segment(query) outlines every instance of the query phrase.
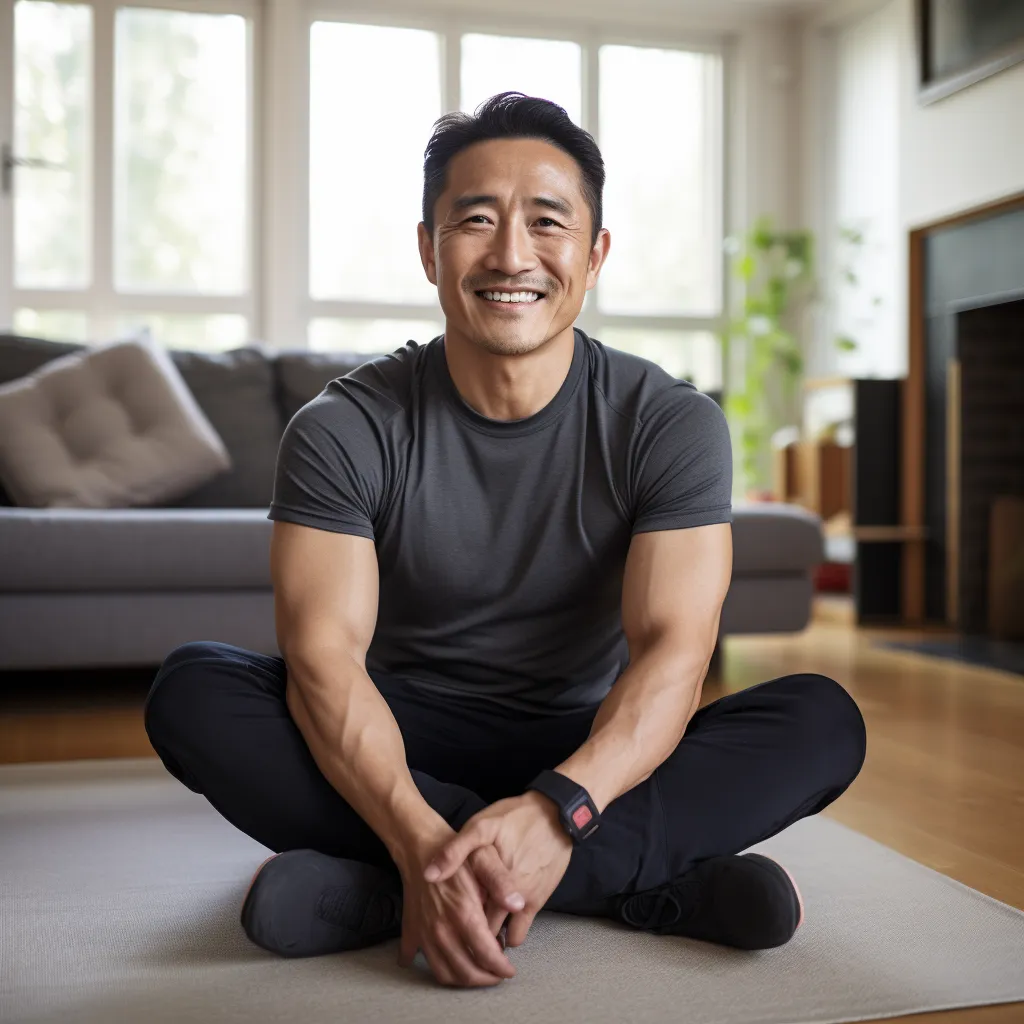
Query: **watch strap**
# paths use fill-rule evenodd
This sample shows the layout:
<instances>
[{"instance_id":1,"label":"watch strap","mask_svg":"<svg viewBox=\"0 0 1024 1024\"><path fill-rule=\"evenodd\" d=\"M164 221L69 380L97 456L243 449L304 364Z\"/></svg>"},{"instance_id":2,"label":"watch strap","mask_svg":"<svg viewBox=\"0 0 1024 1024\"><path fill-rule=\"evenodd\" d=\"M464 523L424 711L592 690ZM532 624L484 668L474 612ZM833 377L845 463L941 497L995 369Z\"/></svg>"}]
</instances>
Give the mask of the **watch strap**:
<instances>
[{"instance_id":1,"label":"watch strap","mask_svg":"<svg viewBox=\"0 0 1024 1024\"><path fill-rule=\"evenodd\" d=\"M535 790L550 798L558 806L560 819L563 826L575 842L580 842L586 839L600 826L600 815L587 790L567 777L553 770L545 769L527 786L527 790Z\"/></svg>"}]
</instances>

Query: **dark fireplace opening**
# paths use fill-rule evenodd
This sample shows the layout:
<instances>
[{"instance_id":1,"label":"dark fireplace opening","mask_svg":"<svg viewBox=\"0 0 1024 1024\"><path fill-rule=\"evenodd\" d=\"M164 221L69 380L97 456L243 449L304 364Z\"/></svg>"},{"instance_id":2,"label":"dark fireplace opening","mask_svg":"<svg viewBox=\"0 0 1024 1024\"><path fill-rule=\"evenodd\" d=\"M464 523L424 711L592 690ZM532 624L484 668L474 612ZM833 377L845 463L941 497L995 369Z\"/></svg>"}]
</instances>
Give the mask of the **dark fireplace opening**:
<instances>
[{"instance_id":1,"label":"dark fireplace opening","mask_svg":"<svg viewBox=\"0 0 1024 1024\"><path fill-rule=\"evenodd\" d=\"M946 453L947 596L950 618L964 635L987 635L994 640L1024 640L1024 298L959 308L955 320L955 358L949 363Z\"/></svg>"}]
</instances>

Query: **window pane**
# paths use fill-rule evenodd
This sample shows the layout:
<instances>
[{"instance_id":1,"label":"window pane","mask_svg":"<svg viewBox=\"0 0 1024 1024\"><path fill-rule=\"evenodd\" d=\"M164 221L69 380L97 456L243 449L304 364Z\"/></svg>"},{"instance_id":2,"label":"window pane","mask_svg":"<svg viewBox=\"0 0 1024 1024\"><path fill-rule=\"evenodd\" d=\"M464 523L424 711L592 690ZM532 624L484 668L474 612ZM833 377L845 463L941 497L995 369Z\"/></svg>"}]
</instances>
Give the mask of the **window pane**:
<instances>
[{"instance_id":1,"label":"window pane","mask_svg":"<svg viewBox=\"0 0 1024 1024\"><path fill-rule=\"evenodd\" d=\"M444 326L439 322L398 319L314 318L309 323L309 348L319 351L343 351L373 354L391 352L404 346L405 342L411 339L423 345L444 332Z\"/></svg>"},{"instance_id":2,"label":"window pane","mask_svg":"<svg viewBox=\"0 0 1024 1024\"><path fill-rule=\"evenodd\" d=\"M575 123L581 123L581 49L578 44L566 41L467 34L461 38L461 106L464 111L471 112L484 100L508 89L554 101L563 107Z\"/></svg>"},{"instance_id":3,"label":"window pane","mask_svg":"<svg viewBox=\"0 0 1024 1024\"><path fill-rule=\"evenodd\" d=\"M604 345L626 351L656 363L672 376L691 381L701 391L719 391L722 386L720 347L716 335L707 331L675 331L659 329L643 329L607 327L596 336Z\"/></svg>"},{"instance_id":4,"label":"window pane","mask_svg":"<svg viewBox=\"0 0 1024 1024\"><path fill-rule=\"evenodd\" d=\"M179 293L236 294L247 289L247 155L248 139L247 24L241 16L124 8L116 14L115 141L115 285L125 291L155 290Z\"/></svg>"},{"instance_id":5,"label":"window pane","mask_svg":"<svg viewBox=\"0 0 1024 1024\"><path fill-rule=\"evenodd\" d=\"M90 235L88 224L91 146L91 63L92 29L91 8L81 5L20 0L14 7L15 65L14 151L17 157L50 161L60 168L14 168L14 274L16 286L27 288L80 288L90 284Z\"/></svg>"},{"instance_id":6,"label":"window pane","mask_svg":"<svg viewBox=\"0 0 1024 1024\"><path fill-rule=\"evenodd\" d=\"M602 46L599 55L600 144L606 165L607 179L604 200L604 220L612 235L611 253L600 277L598 303L602 311L626 314L717 315L719 304L719 276L721 257L719 130L717 119L720 61L716 55L623 46ZM652 102L653 97L666 98L664 102Z\"/></svg>"},{"instance_id":7,"label":"window pane","mask_svg":"<svg viewBox=\"0 0 1024 1024\"><path fill-rule=\"evenodd\" d=\"M118 319L119 336L146 328L156 343L171 348L204 351L221 351L244 345L249 339L247 318L241 315L233 314L201 315L145 313L124 313Z\"/></svg>"},{"instance_id":8,"label":"window pane","mask_svg":"<svg viewBox=\"0 0 1024 1024\"><path fill-rule=\"evenodd\" d=\"M42 311L23 308L15 310L13 328L16 335L51 340L84 343L88 341L88 326L86 313L77 311L50 310Z\"/></svg>"},{"instance_id":9,"label":"window pane","mask_svg":"<svg viewBox=\"0 0 1024 1024\"><path fill-rule=\"evenodd\" d=\"M426 303L436 300L436 289L427 281L419 259L416 230L421 214L423 152L441 108L439 39L436 34L417 30L314 21L310 32L310 294L315 298Z\"/></svg>"}]
</instances>

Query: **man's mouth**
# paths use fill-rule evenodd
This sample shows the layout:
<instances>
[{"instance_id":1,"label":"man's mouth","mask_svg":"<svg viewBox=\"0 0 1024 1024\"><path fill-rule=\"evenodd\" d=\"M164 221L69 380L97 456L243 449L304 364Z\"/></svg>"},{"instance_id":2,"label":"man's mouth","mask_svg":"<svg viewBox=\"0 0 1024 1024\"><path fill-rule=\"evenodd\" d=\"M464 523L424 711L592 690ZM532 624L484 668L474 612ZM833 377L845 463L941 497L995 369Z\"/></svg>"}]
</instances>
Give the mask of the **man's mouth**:
<instances>
[{"instance_id":1,"label":"man's mouth","mask_svg":"<svg viewBox=\"0 0 1024 1024\"><path fill-rule=\"evenodd\" d=\"M479 290L474 293L484 301L500 305L523 307L539 301L544 298L545 293L531 290L512 291L506 290Z\"/></svg>"}]
</instances>

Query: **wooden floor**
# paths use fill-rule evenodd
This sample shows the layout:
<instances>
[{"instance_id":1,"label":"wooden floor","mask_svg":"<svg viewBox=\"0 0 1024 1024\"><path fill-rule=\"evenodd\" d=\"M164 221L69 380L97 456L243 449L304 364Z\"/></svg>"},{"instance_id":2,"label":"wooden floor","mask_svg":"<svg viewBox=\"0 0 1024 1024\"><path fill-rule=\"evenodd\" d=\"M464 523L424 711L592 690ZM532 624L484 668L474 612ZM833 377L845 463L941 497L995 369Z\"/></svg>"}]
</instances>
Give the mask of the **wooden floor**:
<instances>
[{"instance_id":1,"label":"wooden floor","mask_svg":"<svg viewBox=\"0 0 1024 1024\"><path fill-rule=\"evenodd\" d=\"M999 900L1024 910L1024 677L925 656L879 649L872 641L887 637L913 640L919 633L854 629L849 605L841 599L819 599L811 628L795 636L726 638L719 675L704 682L702 705L727 693L797 670L819 672L839 680L855 698L867 722L868 746L864 769L845 794L822 813L910 857ZM49 680L0 681L0 763L152 755L141 721L141 707L152 672L99 675L89 683ZM920 1024L1018 1024L1024 1021L1024 1002L898 1018Z\"/></svg>"}]
</instances>

